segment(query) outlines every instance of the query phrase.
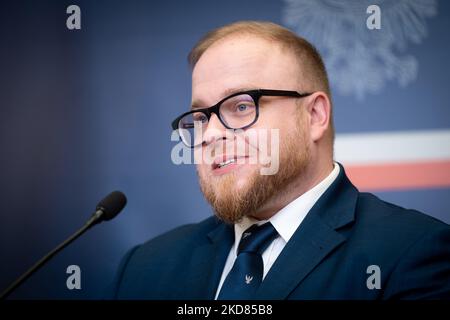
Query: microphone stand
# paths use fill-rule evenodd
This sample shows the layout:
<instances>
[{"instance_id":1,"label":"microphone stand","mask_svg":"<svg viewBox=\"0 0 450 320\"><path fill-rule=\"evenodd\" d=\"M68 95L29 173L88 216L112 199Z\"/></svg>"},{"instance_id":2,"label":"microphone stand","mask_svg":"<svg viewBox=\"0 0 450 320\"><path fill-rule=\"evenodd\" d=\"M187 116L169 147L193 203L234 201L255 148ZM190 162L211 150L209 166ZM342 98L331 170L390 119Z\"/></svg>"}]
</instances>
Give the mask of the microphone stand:
<instances>
[{"instance_id":1,"label":"microphone stand","mask_svg":"<svg viewBox=\"0 0 450 320\"><path fill-rule=\"evenodd\" d=\"M90 228L94 225L100 222L104 213L103 208L101 208L94 213L91 218L87 221L83 227L82 227L71 236L38 261L29 269L11 284L0 296L0 300L6 299L12 292L24 282L54 256L63 249L83 234Z\"/></svg>"}]
</instances>

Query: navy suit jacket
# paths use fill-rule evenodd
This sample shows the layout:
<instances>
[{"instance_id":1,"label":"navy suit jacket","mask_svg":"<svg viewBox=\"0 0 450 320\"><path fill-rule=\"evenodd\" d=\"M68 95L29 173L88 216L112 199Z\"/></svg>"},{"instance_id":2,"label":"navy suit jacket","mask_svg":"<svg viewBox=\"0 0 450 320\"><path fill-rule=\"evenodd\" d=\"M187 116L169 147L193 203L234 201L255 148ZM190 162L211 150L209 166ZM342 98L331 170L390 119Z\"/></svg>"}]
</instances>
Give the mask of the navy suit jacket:
<instances>
[{"instance_id":1,"label":"navy suit jacket","mask_svg":"<svg viewBox=\"0 0 450 320\"><path fill-rule=\"evenodd\" d=\"M347 178L342 165L340 174L309 212L273 265L255 295L255 299L419 299L450 298L450 229L448 225L415 210L408 210L383 201L369 193L360 193ZM119 299L214 299L226 259L234 240L233 227L211 217L199 223L183 226L164 234L130 250L122 261L114 284L113 297ZM379 278L379 288L373 288Z\"/></svg>"}]
</instances>

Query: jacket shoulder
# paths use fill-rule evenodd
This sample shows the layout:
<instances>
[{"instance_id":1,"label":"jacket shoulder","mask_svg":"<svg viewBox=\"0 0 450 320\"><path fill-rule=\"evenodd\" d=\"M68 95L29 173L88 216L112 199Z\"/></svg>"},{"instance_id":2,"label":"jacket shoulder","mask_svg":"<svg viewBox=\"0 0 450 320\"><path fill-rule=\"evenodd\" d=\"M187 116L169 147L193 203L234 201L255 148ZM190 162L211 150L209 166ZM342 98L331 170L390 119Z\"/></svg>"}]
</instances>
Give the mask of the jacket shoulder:
<instances>
[{"instance_id":1,"label":"jacket shoulder","mask_svg":"<svg viewBox=\"0 0 450 320\"><path fill-rule=\"evenodd\" d=\"M195 224L184 225L167 232L129 250L122 260L116 275L113 285L112 297L121 299L136 298L147 298L156 299L159 297L167 297L169 293L165 291L168 283L174 282L174 278L183 272L185 265L190 259L195 248L209 241L207 235L218 226L223 223L213 216ZM153 290L147 290L151 283Z\"/></svg>"},{"instance_id":2,"label":"jacket shoulder","mask_svg":"<svg viewBox=\"0 0 450 320\"><path fill-rule=\"evenodd\" d=\"M435 236L439 238L441 234L450 235L450 226L443 222L437 219L419 211L402 207L382 200L370 193L360 193L358 199L356 207L354 224L349 231L351 235L347 241L355 246L352 248L360 248L356 250L362 256L371 256L381 260L386 259L394 262L415 244L421 242L429 237L433 238ZM430 249L425 248L425 251Z\"/></svg>"},{"instance_id":3,"label":"jacket shoulder","mask_svg":"<svg viewBox=\"0 0 450 320\"><path fill-rule=\"evenodd\" d=\"M166 252L169 251L176 251L183 250L188 247L192 247L192 245L205 241L209 232L213 230L222 223L216 217L212 216L198 223L182 225L147 241L139 246L139 248L133 253L138 254L147 251L155 251L162 250Z\"/></svg>"},{"instance_id":4,"label":"jacket shoulder","mask_svg":"<svg viewBox=\"0 0 450 320\"><path fill-rule=\"evenodd\" d=\"M397 226L407 230L414 230L417 232L423 232L435 229L448 229L449 225L429 215L414 209L408 209L392 203L382 200L373 194L369 193L359 193L356 210L357 219L369 222L374 225L378 223L382 224L389 228Z\"/></svg>"}]
</instances>

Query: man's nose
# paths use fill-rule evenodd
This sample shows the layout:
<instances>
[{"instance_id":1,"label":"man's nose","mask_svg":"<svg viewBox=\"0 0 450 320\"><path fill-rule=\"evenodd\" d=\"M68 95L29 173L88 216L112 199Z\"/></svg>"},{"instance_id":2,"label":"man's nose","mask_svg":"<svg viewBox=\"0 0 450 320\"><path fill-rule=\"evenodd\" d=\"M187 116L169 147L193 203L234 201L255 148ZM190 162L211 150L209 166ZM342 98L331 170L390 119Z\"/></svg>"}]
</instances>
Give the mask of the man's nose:
<instances>
[{"instance_id":1,"label":"man's nose","mask_svg":"<svg viewBox=\"0 0 450 320\"><path fill-rule=\"evenodd\" d=\"M203 142L207 144L208 145L217 141L221 139L225 139L227 130L218 117L215 113L212 113L212 114L204 131L203 136Z\"/></svg>"}]
</instances>

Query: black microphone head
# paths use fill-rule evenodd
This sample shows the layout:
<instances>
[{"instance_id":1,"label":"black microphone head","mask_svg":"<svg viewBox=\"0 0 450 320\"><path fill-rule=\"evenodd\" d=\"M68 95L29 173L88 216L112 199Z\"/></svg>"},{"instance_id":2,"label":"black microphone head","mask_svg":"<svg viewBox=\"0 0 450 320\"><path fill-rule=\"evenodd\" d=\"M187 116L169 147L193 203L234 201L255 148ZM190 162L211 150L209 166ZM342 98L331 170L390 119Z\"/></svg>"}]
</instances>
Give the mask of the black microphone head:
<instances>
[{"instance_id":1,"label":"black microphone head","mask_svg":"<svg viewBox=\"0 0 450 320\"><path fill-rule=\"evenodd\" d=\"M110 220L114 218L125 206L127 202L126 196L120 191L113 191L98 203L96 210L100 210L104 212L101 218L103 220Z\"/></svg>"}]
</instances>

